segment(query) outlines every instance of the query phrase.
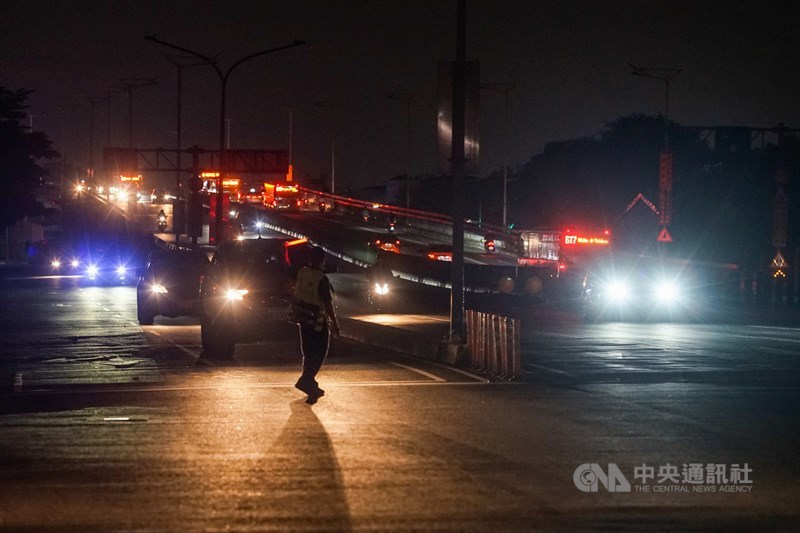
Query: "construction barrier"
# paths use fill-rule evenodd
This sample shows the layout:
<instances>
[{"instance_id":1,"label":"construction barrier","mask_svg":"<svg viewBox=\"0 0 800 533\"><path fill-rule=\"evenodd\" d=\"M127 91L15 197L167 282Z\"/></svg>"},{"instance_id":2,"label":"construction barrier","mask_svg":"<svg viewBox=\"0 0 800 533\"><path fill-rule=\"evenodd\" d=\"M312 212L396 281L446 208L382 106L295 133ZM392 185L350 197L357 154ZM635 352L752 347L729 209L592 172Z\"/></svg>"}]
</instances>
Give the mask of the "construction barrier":
<instances>
[{"instance_id":1,"label":"construction barrier","mask_svg":"<svg viewBox=\"0 0 800 533\"><path fill-rule=\"evenodd\" d=\"M522 368L521 359L521 341L520 320L503 316L471 310L466 310L468 364L473 368L493 378L509 380L520 377Z\"/></svg>"}]
</instances>

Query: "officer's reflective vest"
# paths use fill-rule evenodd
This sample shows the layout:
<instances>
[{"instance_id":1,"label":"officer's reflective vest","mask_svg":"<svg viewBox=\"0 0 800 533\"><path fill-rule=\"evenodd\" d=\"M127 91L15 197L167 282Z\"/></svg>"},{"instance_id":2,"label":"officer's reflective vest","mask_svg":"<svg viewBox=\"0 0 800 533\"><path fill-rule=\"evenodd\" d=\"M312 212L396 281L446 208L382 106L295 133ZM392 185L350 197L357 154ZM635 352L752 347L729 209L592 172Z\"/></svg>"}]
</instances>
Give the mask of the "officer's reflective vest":
<instances>
[{"instance_id":1,"label":"officer's reflective vest","mask_svg":"<svg viewBox=\"0 0 800 533\"><path fill-rule=\"evenodd\" d=\"M316 313L314 324L316 331L321 331L327 322L327 317L324 304L319 295L319 286L325 274L321 271L317 269L307 267L303 267L299 270L294 290L294 299L298 302L305 308L312 308Z\"/></svg>"}]
</instances>

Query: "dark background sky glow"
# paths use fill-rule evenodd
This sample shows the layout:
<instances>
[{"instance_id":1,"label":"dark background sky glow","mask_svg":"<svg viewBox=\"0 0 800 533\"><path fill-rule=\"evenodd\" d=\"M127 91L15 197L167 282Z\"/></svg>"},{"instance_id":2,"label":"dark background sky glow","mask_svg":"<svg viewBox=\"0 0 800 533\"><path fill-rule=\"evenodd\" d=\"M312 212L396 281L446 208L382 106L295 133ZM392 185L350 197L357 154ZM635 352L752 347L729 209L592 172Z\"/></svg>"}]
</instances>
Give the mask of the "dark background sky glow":
<instances>
[{"instance_id":1,"label":"dark background sky glow","mask_svg":"<svg viewBox=\"0 0 800 533\"><path fill-rule=\"evenodd\" d=\"M370 0L264 0L50 1L6 0L0 8L0 85L37 91L30 99L33 128L47 132L70 162L82 166L89 160L90 98L102 97L121 85L121 78L158 78L158 85L134 90L134 145L147 148L175 146L177 69L166 57L178 53L144 40L148 34L216 58L223 70L250 53L304 39L308 45L247 61L233 72L227 86L231 148L288 149L290 106L293 110L293 152L298 177L330 173L330 138L335 138L337 187L379 184L405 171L406 107L402 102L388 98L391 93L411 93L411 171L415 174L436 172L436 88L439 61L455 59L456 1ZM661 81L633 76L627 62L646 67L672 67L684 69L671 85L670 118L684 125L800 126L800 82L797 59L800 48L800 4L793 2L468 0L467 57L480 63L481 83L512 83L517 86L509 95L509 147L503 147L503 98L499 93L483 91L481 105L481 172L486 174L500 167L506 153L512 166L526 162L549 142L593 135L614 119L634 113L657 114L664 111L664 85ZM183 69L184 146L219 147L219 80L209 66ZM111 139L114 146L128 144L127 96L112 93ZM96 105L95 133L96 161L106 137L105 105ZM321 101L335 104L335 110L314 105Z\"/></svg>"}]
</instances>

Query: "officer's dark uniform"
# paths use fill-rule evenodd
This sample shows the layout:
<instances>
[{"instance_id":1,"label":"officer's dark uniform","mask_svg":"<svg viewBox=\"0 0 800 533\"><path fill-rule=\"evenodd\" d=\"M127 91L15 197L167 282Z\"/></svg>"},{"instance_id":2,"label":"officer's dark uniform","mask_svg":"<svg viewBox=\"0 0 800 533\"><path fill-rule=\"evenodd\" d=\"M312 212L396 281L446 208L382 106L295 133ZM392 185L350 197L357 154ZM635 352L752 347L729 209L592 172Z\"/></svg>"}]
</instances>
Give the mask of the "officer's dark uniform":
<instances>
[{"instance_id":1,"label":"officer's dark uniform","mask_svg":"<svg viewBox=\"0 0 800 533\"><path fill-rule=\"evenodd\" d=\"M294 297L304 308L312 310L313 319L299 321L301 345L303 356L303 373L296 384L297 388L308 394L309 398L321 396L324 392L319 388L315 378L321 367L327 354L329 343L329 319L338 328L334 317L328 315L328 309L332 309L332 294L330 282L323 272L318 268L312 266L301 268L298 273L295 288Z\"/></svg>"}]
</instances>

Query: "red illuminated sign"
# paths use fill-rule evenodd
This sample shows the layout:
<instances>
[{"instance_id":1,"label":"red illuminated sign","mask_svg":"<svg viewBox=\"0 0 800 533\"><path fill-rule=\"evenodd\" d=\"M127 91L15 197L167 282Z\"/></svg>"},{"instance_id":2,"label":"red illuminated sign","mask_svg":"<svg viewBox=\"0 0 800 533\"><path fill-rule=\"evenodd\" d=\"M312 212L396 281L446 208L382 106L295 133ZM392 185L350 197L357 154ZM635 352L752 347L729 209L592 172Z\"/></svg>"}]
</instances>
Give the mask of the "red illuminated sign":
<instances>
[{"instance_id":1,"label":"red illuminated sign","mask_svg":"<svg viewBox=\"0 0 800 533\"><path fill-rule=\"evenodd\" d=\"M574 233L568 230L562 235L561 244L565 246L606 246L610 244L610 231L604 231L601 235L593 234L586 234Z\"/></svg>"}]
</instances>

